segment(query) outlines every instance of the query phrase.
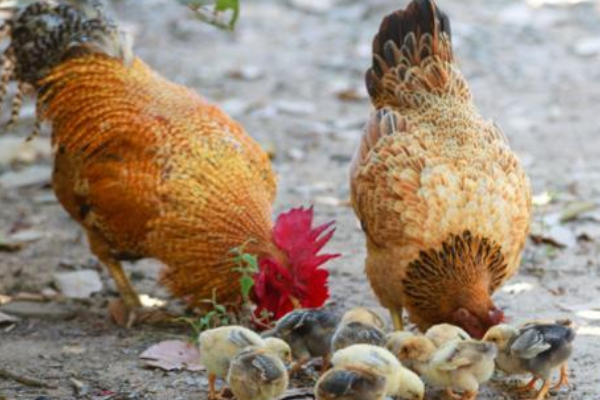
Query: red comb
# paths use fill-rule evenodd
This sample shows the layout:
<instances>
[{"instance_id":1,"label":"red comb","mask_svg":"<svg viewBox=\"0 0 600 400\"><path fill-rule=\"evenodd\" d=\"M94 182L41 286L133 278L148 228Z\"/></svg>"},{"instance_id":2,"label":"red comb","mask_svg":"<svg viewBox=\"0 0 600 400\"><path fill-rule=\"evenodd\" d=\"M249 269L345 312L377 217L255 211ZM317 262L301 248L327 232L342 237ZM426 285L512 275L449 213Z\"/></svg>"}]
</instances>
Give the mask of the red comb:
<instances>
[{"instance_id":1,"label":"red comb","mask_svg":"<svg viewBox=\"0 0 600 400\"><path fill-rule=\"evenodd\" d=\"M330 222L313 228L314 211L312 206L308 208L296 208L282 214L277 218L273 231L273 239L275 244L286 253L293 273L297 278L297 282L303 282L310 294L303 302L303 307L320 307L329 296L327 282L329 274L327 270L318 268L331 259L341 256L338 254L318 254L332 237L336 229L331 228L334 222Z\"/></svg>"}]
</instances>

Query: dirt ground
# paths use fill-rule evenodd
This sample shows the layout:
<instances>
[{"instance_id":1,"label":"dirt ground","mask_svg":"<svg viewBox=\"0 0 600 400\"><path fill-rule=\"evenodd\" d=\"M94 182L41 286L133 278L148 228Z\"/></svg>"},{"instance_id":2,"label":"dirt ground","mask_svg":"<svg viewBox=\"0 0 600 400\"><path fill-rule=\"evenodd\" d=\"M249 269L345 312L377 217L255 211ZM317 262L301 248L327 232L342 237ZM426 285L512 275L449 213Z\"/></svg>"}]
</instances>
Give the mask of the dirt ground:
<instances>
[{"instance_id":1,"label":"dirt ground","mask_svg":"<svg viewBox=\"0 0 600 400\"><path fill-rule=\"evenodd\" d=\"M185 8L170 0L112 0L108 9L136 35L136 53L164 76L192 88L226 108L262 145L275 151L274 163L280 176L277 210L315 202L319 220L335 219L339 228L329 248L345 255L331 263L333 300L345 305L378 306L363 274L364 240L352 210L343 204L348 197L347 167L371 107L363 87L363 74L370 61L370 42L383 15L405 4L405 0L343 0L245 1L237 31L231 35L197 21ZM494 298L516 322L537 317L571 317L578 325L579 333L571 365L571 389L552 394L555 399L589 400L600 399L600 375L593 365L600 362L600 273L600 212L591 208L600 201L600 130L597 117L600 100L600 3L587 1L438 0L452 19L456 53L482 113L498 122L524 162L537 196L535 226L547 244L528 243L521 271ZM0 368L44 380L55 388L37 388L0 377L0 399L206 399L206 378L202 373L172 372L143 368L137 356L147 347L164 339L188 337L189 329L140 328L129 330L119 329L107 319L106 302L117 295L112 282L90 254L79 227L67 217L46 183L51 162L47 134L35 142L35 149L20 153L21 160L8 165L0 160L0 175L34 168L32 186L0 189L0 235L19 230L27 244L17 252L0 252L0 294L41 293L53 288L54 273L90 269L100 271L104 289L87 300L28 304L30 308L9 303L0 310L25 315L17 324L0 324ZM166 298L165 292L156 286L157 267L149 261L127 266L140 292ZM33 108L29 104L18 130L0 136L0 156L8 138L24 138L28 133ZM480 399L512 399L511 393L495 382L481 392Z\"/></svg>"}]
</instances>

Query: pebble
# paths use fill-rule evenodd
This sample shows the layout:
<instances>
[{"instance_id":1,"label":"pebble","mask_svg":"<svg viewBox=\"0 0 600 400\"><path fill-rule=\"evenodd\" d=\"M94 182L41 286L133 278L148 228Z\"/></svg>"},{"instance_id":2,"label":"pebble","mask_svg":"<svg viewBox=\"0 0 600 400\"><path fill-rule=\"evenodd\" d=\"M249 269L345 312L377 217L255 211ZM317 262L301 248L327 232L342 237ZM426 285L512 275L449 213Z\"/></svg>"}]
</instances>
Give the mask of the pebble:
<instances>
[{"instance_id":1,"label":"pebble","mask_svg":"<svg viewBox=\"0 0 600 400\"><path fill-rule=\"evenodd\" d=\"M68 297L82 299L89 298L91 294L102 290L102 283L97 272L92 270L84 270L80 271L68 272L54 274L53 279L54 283L61 293Z\"/></svg>"},{"instance_id":2,"label":"pebble","mask_svg":"<svg viewBox=\"0 0 600 400\"><path fill-rule=\"evenodd\" d=\"M26 318L36 318L52 320L64 320L72 318L76 313L75 309L62 304L25 301L14 301L1 306L0 307L0 311L4 312L11 315Z\"/></svg>"}]
</instances>

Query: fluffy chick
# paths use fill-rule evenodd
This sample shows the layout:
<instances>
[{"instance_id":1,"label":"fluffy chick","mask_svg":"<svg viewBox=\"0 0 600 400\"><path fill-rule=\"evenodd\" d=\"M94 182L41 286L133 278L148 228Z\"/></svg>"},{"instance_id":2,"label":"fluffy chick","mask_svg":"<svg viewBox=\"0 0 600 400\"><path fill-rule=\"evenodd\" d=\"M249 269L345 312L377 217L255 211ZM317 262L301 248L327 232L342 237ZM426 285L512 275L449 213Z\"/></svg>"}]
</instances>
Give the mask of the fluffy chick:
<instances>
[{"instance_id":1,"label":"fluffy chick","mask_svg":"<svg viewBox=\"0 0 600 400\"><path fill-rule=\"evenodd\" d=\"M315 387L315 395L317 400L384 400L386 397L386 377L378 372L359 367L350 366L348 367L331 369L322 376L318 381Z\"/></svg>"},{"instance_id":2,"label":"fluffy chick","mask_svg":"<svg viewBox=\"0 0 600 400\"><path fill-rule=\"evenodd\" d=\"M415 369L424 379L428 383L435 387L444 388L451 397L464 400L471 400L476 398L480 384L487 382L491 378L495 366L494 362L497 352L496 348L490 344L471 340L465 341L451 341L438 349L429 338L422 336L417 336L406 339L401 347L399 354L400 360L410 360ZM455 391L463 392L462 396L455 395Z\"/></svg>"},{"instance_id":3,"label":"fluffy chick","mask_svg":"<svg viewBox=\"0 0 600 400\"><path fill-rule=\"evenodd\" d=\"M355 307L344 314L341 320L341 323L358 322L365 324L374 326L382 330L386 329L385 328L385 323L379 314L372 310L364 307Z\"/></svg>"},{"instance_id":4,"label":"fluffy chick","mask_svg":"<svg viewBox=\"0 0 600 400\"><path fill-rule=\"evenodd\" d=\"M366 344L357 344L338 351L333 354L332 361L333 368L341 368L358 367L385 376L386 380L385 393L389 396L396 396L404 399L413 400L422 400L424 395L424 385L420 378L413 372L403 366L394 355L384 348Z\"/></svg>"},{"instance_id":5,"label":"fluffy chick","mask_svg":"<svg viewBox=\"0 0 600 400\"><path fill-rule=\"evenodd\" d=\"M495 344L499 352L497 362L498 368L509 374L518 374L529 373L534 376L528 385L518 389L522 391L534 389L537 381L541 379L544 383L536 396L536 400L544 399L551 386L550 380L552 371L560 366L560 379L553 389L558 389L562 386L568 384L568 375L567 362L571 354L575 337L575 332L571 327L571 321L559 321L555 323L545 324L528 323L519 328L504 324L493 327L486 333L483 340Z\"/></svg>"},{"instance_id":6,"label":"fluffy chick","mask_svg":"<svg viewBox=\"0 0 600 400\"><path fill-rule=\"evenodd\" d=\"M273 338L266 340L262 338L254 332L246 328L239 326L226 326L208 330L201 333L199 337L200 353L200 361L206 368L208 373L209 387L209 399L218 399L220 396L216 393L215 384L217 378L226 378L228 373L231 362L238 352L251 346L268 349L284 361L290 360L291 350L285 342L279 339Z\"/></svg>"},{"instance_id":7,"label":"fluffy chick","mask_svg":"<svg viewBox=\"0 0 600 400\"><path fill-rule=\"evenodd\" d=\"M228 374L227 379L228 384L231 391L238 400L269 400L277 398L284 393L288 386L289 380L286 367L278 354L271 350L254 346L250 346L240 351L234 358L231 363Z\"/></svg>"},{"instance_id":8,"label":"fluffy chick","mask_svg":"<svg viewBox=\"0 0 600 400\"><path fill-rule=\"evenodd\" d=\"M331 311L324 309L298 309L287 314L279 320L274 328L263 333L263 337L273 337L283 339L291 348L293 357L295 361L291 371L292 374L301 369L303 365L313 358L322 357L323 361L323 371L327 369L331 352L331 340L340 319L336 314Z\"/></svg>"},{"instance_id":9,"label":"fluffy chick","mask_svg":"<svg viewBox=\"0 0 600 400\"><path fill-rule=\"evenodd\" d=\"M438 348L447 343L453 341L457 340L462 341L471 339L471 336L464 330L460 327L445 323L441 323L443 324L438 324L431 327L426 331L425 336L431 340Z\"/></svg>"},{"instance_id":10,"label":"fluffy chick","mask_svg":"<svg viewBox=\"0 0 600 400\"><path fill-rule=\"evenodd\" d=\"M351 310L345 313L332 338L332 350L333 352L350 346L354 344L370 344L378 346L384 346L386 342L386 336L383 329L385 325L380 316L368 309L360 307Z\"/></svg>"}]
</instances>

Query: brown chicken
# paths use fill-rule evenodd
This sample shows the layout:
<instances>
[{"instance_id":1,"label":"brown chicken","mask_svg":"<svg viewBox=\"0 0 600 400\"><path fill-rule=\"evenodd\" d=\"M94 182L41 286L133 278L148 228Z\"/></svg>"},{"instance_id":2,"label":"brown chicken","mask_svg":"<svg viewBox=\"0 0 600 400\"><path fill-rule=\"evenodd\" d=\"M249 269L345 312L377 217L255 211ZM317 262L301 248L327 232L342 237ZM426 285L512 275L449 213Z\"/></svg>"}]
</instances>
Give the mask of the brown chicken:
<instances>
[{"instance_id":1,"label":"brown chicken","mask_svg":"<svg viewBox=\"0 0 600 400\"><path fill-rule=\"evenodd\" d=\"M54 2L38 2L23 9L17 9L2 31L11 39L3 58L2 87L12 80L19 82L19 87L31 86L38 95L37 106L38 118L51 124L53 145L56 152L53 183L58 199L71 216L85 228L92 251L109 270L128 309L139 310L140 302L119 261L149 257L159 259L167 266L161 279L174 295L198 306L214 295L219 303L237 305L241 304L240 273L235 271L231 249L238 247L258 258L252 294L258 316L268 312L277 319L297 306L320 307L328 296L328 272L320 266L337 255L318 254L333 235L330 223L313 228L313 209L296 208L279 216L273 225L271 219L272 205L276 192L276 181L267 155L240 125L191 90L167 81L134 56L126 36L99 10L82 1L78 7Z\"/></svg>"},{"instance_id":2,"label":"brown chicken","mask_svg":"<svg viewBox=\"0 0 600 400\"><path fill-rule=\"evenodd\" d=\"M422 330L439 323L458 324L474 337L480 338L489 326L502 322L503 314L492 302L491 295L517 270L529 227L531 194L528 178L499 127L483 118L473 104L468 85L458 69L452 53L449 20L431 0L413 0L405 10L392 13L384 19L373 43L373 65L366 73L366 85L376 110L369 122L351 167L351 187L353 207L367 236L366 272L374 291L383 305L390 310L395 327L402 330L402 312L405 307L412 321Z\"/></svg>"}]
</instances>

